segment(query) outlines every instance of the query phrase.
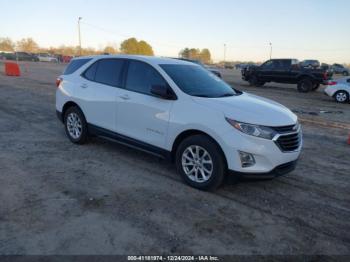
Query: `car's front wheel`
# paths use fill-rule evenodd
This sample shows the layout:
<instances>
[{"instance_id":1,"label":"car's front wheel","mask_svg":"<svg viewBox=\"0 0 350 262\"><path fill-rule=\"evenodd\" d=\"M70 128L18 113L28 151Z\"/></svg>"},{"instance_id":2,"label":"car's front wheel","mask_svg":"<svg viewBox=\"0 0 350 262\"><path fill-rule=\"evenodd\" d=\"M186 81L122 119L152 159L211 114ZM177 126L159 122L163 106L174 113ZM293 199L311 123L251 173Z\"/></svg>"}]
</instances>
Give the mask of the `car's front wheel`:
<instances>
[{"instance_id":1,"label":"car's front wheel","mask_svg":"<svg viewBox=\"0 0 350 262\"><path fill-rule=\"evenodd\" d=\"M77 107L70 107L65 113L64 120L65 126L65 130L68 137L71 141L72 142L76 144L83 144L87 142L88 136L88 130L86 121L84 115L81 110Z\"/></svg>"},{"instance_id":2,"label":"car's front wheel","mask_svg":"<svg viewBox=\"0 0 350 262\"><path fill-rule=\"evenodd\" d=\"M349 101L349 94L345 91L344 91L340 90L342 91L337 91L334 96L335 100L340 103L345 103Z\"/></svg>"},{"instance_id":3,"label":"car's front wheel","mask_svg":"<svg viewBox=\"0 0 350 262\"><path fill-rule=\"evenodd\" d=\"M221 185L225 175L226 170L226 166L223 154L218 145L210 138L204 135L194 135L183 140L179 146L176 153L176 166L184 181L192 187L202 190L213 190Z\"/></svg>"},{"instance_id":4,"label":"car's front wheel","mask_svg":"<svg viewBox=\"0 0 350 262\"><path fill-rule=\"evenodd\" d=\"M263 86L265 83L261 81L255 76L253 76L255 75L251 76L249 80L249 84L252 86L259 87Z\"/></svg>"}]
</instances>

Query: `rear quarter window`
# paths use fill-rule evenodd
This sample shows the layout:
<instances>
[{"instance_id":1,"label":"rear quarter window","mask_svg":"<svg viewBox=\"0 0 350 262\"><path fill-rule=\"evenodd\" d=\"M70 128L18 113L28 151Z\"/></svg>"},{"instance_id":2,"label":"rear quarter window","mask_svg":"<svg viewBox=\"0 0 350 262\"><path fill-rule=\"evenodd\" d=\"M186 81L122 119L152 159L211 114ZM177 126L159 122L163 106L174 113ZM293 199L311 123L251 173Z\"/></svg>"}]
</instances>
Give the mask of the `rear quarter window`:
<instances>
[{"instance_id":1,"label":"rear quarter window","mask_svg":"<svg viewBox=\"0 0 350 262\"><path fill-rule=\"evenodd\" d=\"M72 60L66 68L63 73L63 75L68 75L73 73L88 62L92 60L90 59L78 59L76 60Z\"/></svg>"}]
</instances>

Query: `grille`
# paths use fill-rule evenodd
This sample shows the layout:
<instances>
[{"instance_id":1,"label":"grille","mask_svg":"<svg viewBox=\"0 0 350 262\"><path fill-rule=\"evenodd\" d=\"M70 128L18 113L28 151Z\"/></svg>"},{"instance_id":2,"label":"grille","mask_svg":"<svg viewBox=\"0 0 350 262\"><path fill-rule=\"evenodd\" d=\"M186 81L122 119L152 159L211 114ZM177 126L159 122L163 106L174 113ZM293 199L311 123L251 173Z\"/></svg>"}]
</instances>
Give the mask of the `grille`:
<instances>
[{"instance_id":1,"label":"grille","mask_svg":"<svg viewBox=\"0 0 350 262\"><path fill-rule=\"evenodd\" d=\"M299 133L293 133L295 134L281 135L276 141L277 144L283 152L289 152L297 150L299 148L301 141L301 134Z\"/></svg>"},{"instance_id":2,"label":"grille","mask_svg":"<svg viewBox=\"0 0 350 262\"><path fill-rule=\"evenodd\" d=\"M292 129L296 126L294 125L290 125L288 126L272 127L277 133L287 133L294 132L297 131Z\"/></svg>"}]
</instances>

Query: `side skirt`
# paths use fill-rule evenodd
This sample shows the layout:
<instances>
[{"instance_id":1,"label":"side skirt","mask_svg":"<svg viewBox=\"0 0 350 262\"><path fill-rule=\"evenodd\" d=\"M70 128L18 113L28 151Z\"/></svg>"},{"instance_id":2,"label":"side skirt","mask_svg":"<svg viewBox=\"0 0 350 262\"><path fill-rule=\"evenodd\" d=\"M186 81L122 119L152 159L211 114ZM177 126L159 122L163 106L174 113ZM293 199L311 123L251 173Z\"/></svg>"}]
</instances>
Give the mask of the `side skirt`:
<instances>
[{"instance_id":1,"label":"side skirt","mask_svg":"<svg viewBox=\"0 0 350 262\"><path fill-rule=\"evenodd\" d=\"M151 145L135 139L122 135L106 129L90 124L88 124L88 130L90 135L93 135L105 138L126 146L139 150L170 161L172 160L171 152L161 148Z\"/></svg>"}]
</instances>

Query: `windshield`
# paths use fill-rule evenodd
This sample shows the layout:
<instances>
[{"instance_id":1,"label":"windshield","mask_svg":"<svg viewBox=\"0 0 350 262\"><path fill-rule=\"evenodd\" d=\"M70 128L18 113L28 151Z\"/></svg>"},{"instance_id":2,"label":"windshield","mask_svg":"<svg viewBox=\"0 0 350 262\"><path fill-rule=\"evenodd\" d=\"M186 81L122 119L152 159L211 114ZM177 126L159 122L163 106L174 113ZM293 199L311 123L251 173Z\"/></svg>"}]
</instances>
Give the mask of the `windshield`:
<instances>
[{"instance_id":1,"label":"windshield","mask_svg":"<svg viewBox=\"0 0 350 262\"><path fill-rule=\"evenodd\" d=\"M189 95L193 96L214 98L232 96L237 94L231 87L219 78L212 73L205 69L200 66L194 65L172 64L162 64L161 67L172 79L182 91Z\"/></svg>"}]
</instances>

